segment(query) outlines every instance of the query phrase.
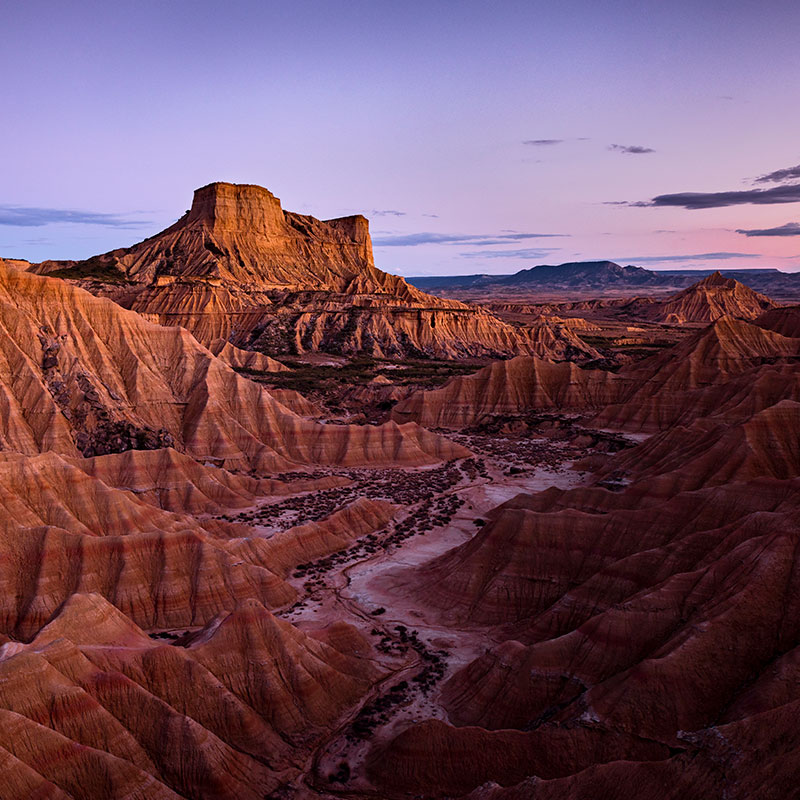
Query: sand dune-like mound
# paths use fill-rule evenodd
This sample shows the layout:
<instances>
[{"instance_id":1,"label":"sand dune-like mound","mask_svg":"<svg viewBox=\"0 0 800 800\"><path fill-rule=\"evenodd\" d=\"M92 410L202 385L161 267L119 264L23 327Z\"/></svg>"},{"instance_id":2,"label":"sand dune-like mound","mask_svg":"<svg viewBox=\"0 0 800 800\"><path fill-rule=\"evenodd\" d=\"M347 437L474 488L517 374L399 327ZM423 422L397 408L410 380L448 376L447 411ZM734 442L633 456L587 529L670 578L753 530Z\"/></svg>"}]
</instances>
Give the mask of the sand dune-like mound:
<instances>
[{"instance_id":1,"label":"sand dune-like mound","mask_svg":"<svg viewBox=\"0 0 800 800\"><path fill-rule=\"evenodd\" d=\"M655 498L669 496L678 492L762 477L785 479L800 474L800 402L790 398L787 390L787 398L760 410L741 424L730 424L725 415L700 418L688 426L677 426L651 438L637 447L614 458L604 469L604 474L646 485L647 496ZM800 397L800 381L795 380L791 387L784 385L794 397Z\"/></svg>"},{"instance_id":2,"label":"sand dune-like mound","mask_svg":"<svg viewBox=\"0 0 800 800\"><path fill-rule=\"evenodd\" d=\"M770 663L793 646L798 632L785 616L797 603L798 478L785 481L767 479L679 494L664 502L639 509L638 496L617 495L592 510L586 498L561 497L563 510L530 510L525 496L503 506L473 540L417 571L398 592L410 593L441 622L451 625L494 625L493 635L506 638L455 674L444 686L442 700L452 724L499 731L512 729L540 731L544 741L557 742L561 729L587 725L598 731L615 732L680 748L682 733L712 727L729 708L768 705L777 688ZM407 791L420 791L427 780L444 792L467 791L492 777L488 763L474 775L472 787L454 786L445 766L458 738L454 733L414 744L421 734L407 732L394 754ZM531 756L500 747L493 779L513 783L513 772L529 769ZM565 775L584 769L583 757L603 761L584 750L566 756ZM391 786L395 766L390 756L373 768ZM763 702L750 688L754 675L766 688ZM547 763L531 772L543 778L554 777ZM482 752L492 741L476 735L475 750Z\"/></svg>"},{"instance_id":3,"label":"sand dune-like mound","mask_svg":"<svg viewBox=\"0 0 800 800\"><path fill-rule=\"evenodd\" d=\"M87 458L68 459L68 463L109 486L132 492L137 499L168 511L191 514L217 514L223 511L252 505L258 497L287 495L307 491L317 491L347 484L347 479L331 476L288 483L271 479L260 479L242 474L234 474L209 464L203 465L193 459L170 448L148 451L132 450L117 454Z\"/></svg>"},{"instance_id":4,"label":"sand dune-like mound","mask_svg":"<svg viewBox=\"0 0 800 800\"><path fill-rule=\"evenodd\" d=\"M602 410L593 421L597 426L649 432L664 430L676 424L689 424L695 419L710 414L725 415L729 422L741 420L785 398L797 399L797 362L800 357L800 339L793 339L744 321L723 317L679 345L629 368L625 368L618 373L630 381L635 390Z\"/></svg>"},{"instance_id":5,"label":"sand dune-like mound","mask_svg":"<svg viewBox=\"0 0 800 800\"><path fill-rule=\"evenodd\" d=\"M624 760L589 767L573 775L547 780L531 777L515 785L504 787L492 781L471 792L464 800L579 800L598 797L619 800L644 796L653 800L678 800L683 797L707 800L747 800L751 798L780 798L792 795L797 767L797 754L800 744L795 719L799 709L797 702L790 702L743 720L683 734L673 748L676 754L671 758L656 762Z\"/></svg>"},{"instance_id":6,"label":"sand dune-like mound","mask_svg":"<svg viewBox=\"0 0 800 800\"><path fill-rule=\"evenodd\" d=\"M296 591L284 581L294 566L346 548L357 539L385 526L398 510L393 504L361 497L315 522L299 525L265 538L246 525L208 518L206 514L253 506L263 499L348 485L348 480L333 476L295 481L260 480L201 465L184 456L169 450L142 452L135 451L89 459L66 459L50 452L34 457L5 453L0 460L0 548L5 556L0 563L0 583L5 589L0 600L0 632L25 640L33 636L58 609L76 593L94 593L115 604L135 624L147 630L178 629L201 626L243 600L252 599L270 608L285 607L296 599Z\"/></svg>"},{"instance_id":7,"label":"sand dune-like mound","mask_svg":"<svg viewBox=\"0 0 800 800\"><path fill-rule=\"evenodd\" d=\"M628 385L625 379L609 372L598 370L585 370L572 363L550 363L534 357L518 357L510 360L494 363L474 374L455 378L439 389L417 392L398 404L392 411L393 418L399 421L414 420L427 427L440 428L457 428L472 425L485 417L519 413L526 410L585 410L604 406L618 397Z\"/></svg>"},{"instance_id":8,"label":"sand dune-like mound","mask_svg":"<svg viewBox=\"0 0 800 800\"><path fill-rule=\"evenodd\" d=\"M266 372L283 372L292 371L289 367L274 359L254 351L243 350L222 339L216 339L208 345L212 353L234 369L261 373Z\"/></svg>"},{"instance_id":9,"label":"sand dune-like mound","mask_svg":"<svg viewBox=\"0 0 800 800\"><path fill-rule=\"evenodd\" d=\"M0 630L22 639L32 636L73 592L93 592L108 598L141 627L152 629L201 625L241 598L254 598L271 607L282 606L293 601L295 593L266 563L245 563L227 547L229 540L241 537L249 529L212 521L202 522L187 514L165 511L128 489L114 488L51 452L35 457L8 455L0 464L2 480L0 532L4 557L0 563L0 583L4 588L0 602ZM214 477L185 490L187 495L209 502L204 489L215 496L216 503L232 498L238 506L249 488L241 484L210 488Z\"/></svg>"},{"instance_id":10,"label":"sand dune-like mound","mask_svg":"<svg viewBox=\"0 0 800 800\"><path fill-rule=\"evenodd\" d=\"M153 449L170 445L197 458L228 466L279 470L297 464L400 464L427 463L461 454L463 449L412 426L385 425L381 427L323 426L297 417L259 385L241 377L182 330L154 325L110 302L56 280L12 270L0 271L0 379L4 414L0 423L0 442L4 448L30 454L50 449L64 454L89 456L131 449Z\"/></svg>"},{"instance_id":11,"label":"sand dune-like mound","mask_svg":"<svg viewBox=\"0 0 800 800\"><path fill-rule=\"evenodd\" d=\"M764 312L778 305L771 299L751 289L733 278L725 278L718 271L664 301L650 306L645 312L645 317L654 321L670 323L704 323L711 322L724 316L751 320L755 319Z\"/></svg>"},{"instance_id":12,"label":"sand dune-like mound","mask_svg":"<svg viewBox=\"0 0 800 800\"><path fill-rule=\"evenodd\" d=\"M345 354L366 353L379 357L426 356L451 358L529 353L559 358L594 354L568 327L554 324L523 329L505 323L484 309L426 294L400 278L375 268L367 219L359 215L324 221L282 210L279 199L260 186L214 183L196 190L191 209L170 228L132 247L110 252L82 262L47 262L30 268L35 271L73 279L160 324L184 326L206 345L220 338L246 348L277 354L320 350Z\"/></svg>"},{"instance_id":13,"label":"sand dune-like mound","mask_svg":"<svg viewBox=\"0 0 800 800\"><path fill-rule=\"evenodd\" d=\"M359 498L355 502L319 521L293 527L277 534L268 539L249 538L233 543L230 549L249 562L256 564L268 564L271 570L283 578L287 577L291 569L300 564L309 562L345 548L357 538L382 528L396 513L397 507L388 502Z\"/></svg>"},{"instance_id":14,"label":"sand dune-like mound","mask_svg":"<svg viewBox=\"0 0 800 800\"><path fill-rule=\"evenodd\" d=\"M455 378L438 389L417 391L398 403L391 413L396 421L415 421L430 427L452 428L467 427L489 417L540 411L582 412L595 427L650 432L664 430L676 424L689 424L696 418L725 411L730 421L744 418L785 398L797 399L798 379L796 364L800 354L800 341L747 322L724 316L676 346L612 373L601 369L583 369L573 364L548 364L537 359L520 357L491 365L474 374Z\"/></svg>"},{"instance_id":15,"label":"sand dune-like mound","mask_svg":"<svg viewBox=\"0 0 800 800\"><path fill-rule=\"evenodd\" d=\"M41 796L107 797L187 797L260 798L277 787L286 774L301 762L307 747L324 734L330 724L363 693L378 673L362 655L341 653L320 638L312 638L279 621L256 602L244 603L216 619L185 649L154 642L109 603L96 595L74 595L30 645L8 645L0 651L0 716L3 720L1 742L9 757L9 778L14 786L54 784L53 793Z\"/></svg>"},{"instance_id":16,"label":"sand dune-like mound","mask_svg":"<svg viewBox=\"0 0 800 800\"><path fill-rule=\"evenodd\" d=\"M592 765L622 760L655 762L668 758L670 751L666 745L596 728L585 727L561 728L554 726L533 731L489 731L474 727L454 728L438 720L428 720L405 730L384 748L378 748L371 753L367 769L374 782L392 792L404 791L412 795L423 792L451 797L459 796L490 780L506 785L515 784L531 773L545 780L571 774Z\"/></svg>"}]
</instances>

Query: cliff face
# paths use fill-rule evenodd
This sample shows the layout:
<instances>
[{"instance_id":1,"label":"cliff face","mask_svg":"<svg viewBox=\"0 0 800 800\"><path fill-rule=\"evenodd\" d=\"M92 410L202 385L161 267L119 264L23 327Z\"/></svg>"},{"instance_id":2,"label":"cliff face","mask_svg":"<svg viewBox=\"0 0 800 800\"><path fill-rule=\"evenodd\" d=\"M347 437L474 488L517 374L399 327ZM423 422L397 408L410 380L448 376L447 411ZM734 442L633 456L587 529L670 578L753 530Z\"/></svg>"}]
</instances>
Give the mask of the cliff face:
<instances>
[{"instance_id":1,"label":"cliff face","mask_svg":"<svg viewBox=\"0 0 800 800\"><path fill-rule=\"evenodd\" d=\"M260 186L214 183L196 190L191 209L175 224L158 235L128 249L113 251L96 259L98 265L119 271L137 283L166 285L175 280L203 280L215 285L232 282L258 288L301 288L333 291L344 289L352 276L374 265L367 220L360 216L325 221L282 211L279 199Z\"/></svg>"},{"instance_id":2,"label":"cliff face","mask_svg":"<svg viewBox=\"0 0 800 800\"><path fill-rule=\"evenodd\" d=\"M33 271L81 280L86 289L104 295L160 324L184 326L205 345L220 337L240 346L274 354L321 350L348 355L363 353L379 357L428 356L447 358L536 354L544 357L593 356L597 355L565 326L550 325L545 335L541 329L510 326L484 309L428 295L374 265L368 220L359 215L324 221L283 210L276 196L260 186L214 183L196 190L191 209L170 228L132 247L100 255L83 262L49 262L31 267Z\"/></svg>"}]
</instances>

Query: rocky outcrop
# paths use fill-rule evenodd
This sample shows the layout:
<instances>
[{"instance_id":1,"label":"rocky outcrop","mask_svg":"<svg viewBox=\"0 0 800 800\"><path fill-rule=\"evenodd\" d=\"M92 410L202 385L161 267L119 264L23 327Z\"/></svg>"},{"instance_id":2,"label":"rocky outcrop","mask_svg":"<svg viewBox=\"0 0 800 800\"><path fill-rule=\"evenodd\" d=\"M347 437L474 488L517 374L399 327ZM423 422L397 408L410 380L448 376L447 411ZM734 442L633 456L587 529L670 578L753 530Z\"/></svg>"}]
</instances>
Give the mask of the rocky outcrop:
<instances>
[{"instance_id":1,"label":"rocky outcrop","mask_svg":"<svg viewBox=\"0 0 800 800\"><path fill-rule=\"evenodd\" d=\"M644 310L644 317L653 321L676 324L689 323L708 323L725 316L742 319L753 320L765 311L778 305L769 298L756 292L733 278L725 278L718 271L666 300L652 305Z\"/></svg>"},{"instance_id":2,"label":"rocky outcrop","mask_svg":"<svg viewBox=\"0 0 800 800\"><path fill-rule=\"evenodd\" d=\"M147 285L168 286L177 281L198 282L218 287L228 283L251 285L260 288L346 289L354 275L373 265L367 219L360 216L321 221L314 218L282 211L279 199L260 186L213 183L197 190L190 210L170 228L131 248L113 251L90 260L97 268L117 272L128 280Z\"/></svg>"},{"instance_id":3,"label":"rocky outcrop","mask_svg":"<svg viewBox=\"0 0 800 800\"><path fill-rule=\"evenodd\" d=\"M284 297L273 317L266 319L247 336L233 336L241 345L275 353L300 353L317 350L348 355L365 354L383 358L432 357L451 359L500 356L519 353L528 353L554 359L574 358L578 360L597 357L597 353L582 341L570 326L545 320L535 325L516 327L506 323L478 307L458 306L441 307L435 298L422 298L411 304L380 301L349 295L328 295L305 299L294 295Z\"/></svg>"},{"instance_id":4,"label":"rocky outcrop","mask_svg":"<svg viewBox=\"0 0 800 800\"><path fill-rule=\"evenodd\" d=\"M57 280L14 270L0 270L0 381L4 414L0 420L0 443L4 448L30 454L51 450L68 455L90 456L133 449L154 449L171 446L198 459L229 467L263 470L285 469L304 464L423 464L463 454L464 449L413 426L326 426L298 417L261 386L238 375L181 329L154 325L111 302Z\"/></svg>"},{"instance_id":5,"label":"rocky outcrop","mask_svg":"<svg viewBox=\"0 0 800 800\"><path fill-rule=\"evenodd\" d=\"M391 416L398 421L414 420L430 428L459 428L473 425L488 417L520 413L529 410L554 411L589 410L603 407L629 390L630 384L624 377L602 370L585 370L572 363L555 364L533 357L518 357L507 361L495 362L474 374L455 378L439 389L416 392L396 405Z\"/></svg>"},{"instance_id":6,"label":"rocky outcrop","mask_svg":"<svg viewBox=\"0 0 800 800\"><path fill-rule=\"evenodd\" d=\"M397 404L392 413L395 420L406 422L414 420L430 427L452 428L467 427L487 417L544 411L579 412L595 427L651 433L691 422L712 412L727 413L727 420L742 419L785 398L797 399L798 383L796 364L800 354L800 339L790 338L747 322L723 317L673 348L612 372L579 368L573 364L552 364L525 357L495 363L472 375L454 378L439 389L417 391Z\"/></svg>"},{"instance_id":7,"label":"rocky outcrop","mask_svg":"<svg viewBox=\"0 0 800 800\"><path fill-rule=\"evenodd\" d=\"M321 350L348 355L363 353L381 357L426 356L445 358L530 354L558 358L595 355L567 326L552 324L530 328L508 325L482 308L425 294L402 279L375 268L367 220L360 215L324 221L282 210L279 200L267 190L257 186L214 183L197 190L190 210L170 228L132 247L97 256L85 262L51 262L30 269L74 280L159 324L184 326L206 345L220 338L242 347L274 354Z\"/></svg>"}]
</instances>

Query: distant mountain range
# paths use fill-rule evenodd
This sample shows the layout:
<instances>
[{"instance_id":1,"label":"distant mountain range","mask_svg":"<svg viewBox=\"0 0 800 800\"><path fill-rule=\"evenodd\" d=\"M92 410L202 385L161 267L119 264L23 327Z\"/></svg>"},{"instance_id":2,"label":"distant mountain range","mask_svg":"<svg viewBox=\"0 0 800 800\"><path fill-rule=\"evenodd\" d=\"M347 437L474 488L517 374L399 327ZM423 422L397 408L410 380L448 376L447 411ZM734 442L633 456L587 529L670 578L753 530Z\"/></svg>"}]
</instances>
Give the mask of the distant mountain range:
<instances>
[{"instance_id":1,"label":"distant mountain range","mask_svg":"<svg viewBox=\"0 0 800 800\"><path fill-rule=\"evenodd\" d=\"M452 291L476 289L507 290L567 290L600 291L610 289L637 292L644 290L665 290L688 287L697 281L716 272L716 270L651 270L631 265L623 266L611 261L567 262L560 265L540 265L509 275L485 275L415 277L407 278L407 282L420 289L428 291ZM775 269L753 269L746 270L721 271L722 276L736 280L757 291L774 296L797 296L800 292L800 273L785 273Z\"/></svg>"}]
</instances>

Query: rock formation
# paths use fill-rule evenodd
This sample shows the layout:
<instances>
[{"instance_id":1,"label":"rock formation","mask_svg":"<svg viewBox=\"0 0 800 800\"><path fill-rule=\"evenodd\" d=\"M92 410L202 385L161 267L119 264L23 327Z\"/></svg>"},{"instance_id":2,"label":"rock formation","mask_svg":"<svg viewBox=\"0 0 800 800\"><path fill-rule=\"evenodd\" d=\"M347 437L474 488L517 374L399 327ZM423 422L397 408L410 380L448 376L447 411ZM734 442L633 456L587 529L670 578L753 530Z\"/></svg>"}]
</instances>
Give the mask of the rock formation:
<instances>
[{"instance_id":1,"label":"rock formation","mask_svg":"<svg viewBox=\"0 0 800 800\"><path fill-rule=\"evenodd\" d=\"M243 350L222 339L215 339L208 346L212 353L237 371L242 371L262 373L291 371L289 367L274 359L254 351Z\"/></svg>"},{"instance_id":2,"label":"rock formation","mask_svg":"<svg viewBox=\"0 0 800 800\"><path fill-rule=\"evenodd\" d=\"M244 602L215 619L182 648L153 641L113 606L95 594L75 594L29 644L8 643L0 652L0 718L3 722L0 742L6 766L5 797L77 797L104 800L113 797L172 798L185 797L260 798L279 786L307 749L377 676L374 667L357 652L341 653L320 639L314 639L275 619L257 601Z\"/></svg>"},{"instance_id":3,"label":"rock formation","mask_svg":"<svg viewBox=\"0 0 800 800\"><path fill-rule=\"evenodd\" d=\"M325 222L283 211L275 197L260 187L213 184L197 192L191 211L166 231L136 246L82 262L0 262L0 758L3 798L302 800L309 797L608 800L773 800L796 795L800 764L800 316L716 274L673 298L571 302L549 306L499 301L506 323L477 306L433 298L374 267L366 219L353 217ZM515 355L507 360L446 364L307 355L286 365L267 354L308 351L449 357ZM616 360L584 344L647 330L659 332L644 351ZM606 282L651 281L646 271L598 262L589 271ZM532 270L531 280L554 269L574 283L592 277L581 264ZM569 319L574 311L614 315L605 329ZM631 329L621 316L634 309L657 320Z\"/></svg>"},{"instance_id":4,"label":"rock formation","mask_svg":"<svg viewBox=\"0 0 800 800\"><path fill-rule=\"evenodd\" d=\"M473 425L487 417L519 413L529 410L583 411L604 406L618 398L629 385L625 378L606 371L583 369L572 363L553 364L534 357L521 356L508 361L496 362L471 375L455 378L437 390L416 392L398 404L392 411L393 418L399 421L414 420L429 428L458 428Z\"/></svg>"},{"instance_id":5,"label":"rock formation","mask_svg":"<svg viewBox=\"0 0 800 800\"><path fill-rule=\"evenodd\" d=\"M724 316L752 320L777 305L769 298L752 290L735 279L723 277L718 271L666 300L652 305L644 311L645 318L666 323L708 323Z\"/></svg>"},{"instance_id":6,"label":"rock formation","mask_svg":"<svg viewBox=\"0 0 800 800\"><path fill-rule=\"evenodd\" d=\"M737 416L757 410L786 397L796 397L797 374L796 363L800 353L800 339L789 338L757 325L724 316L677 346L612 373L601 369L584 369L572 364L549 364L533 358L522 357L493 364L474 374L453 379L439 389L416 392L393 408L393 419L405 422L415 420L434 428L457 428L472 425L488 416L542 411L581 412L597 427L652 432L663 430L679 422L685 424L718 408Z\"/></svg>"},{"instance_id":7,"label":"rock formation","mask_svg":"<svg viewBox=\"0 0 800 800\"><path fill-rule=\"evenodd\" d=\"M688 424L698 418L714 413L730 422L743 419L755 412L783 399L797 397L797 360L800 355L800 339L789 338L747 322L723 317L679 345L630 367L621 369L618 374L629 380L634 390L618 398L617 402L607 406L592 420L595 425L649 433L664 430L676 424Z\"/></svg>"},{"instance_id":8,"label":"rock formation","mask_svg":"<svg viewBox=\"0 0 800 800\"><path fill-rule=\"evenodd\" d=\"M777 332L784 336L789 337L800 338L800 306L793 306L776 308L766 311L756 319L756 323L761 327Z\"/></svg>"},{"instance_id":9,"label":"rock formation","mask_svg":"<svg viewBox=\"0 0 800 800\"><path fill-rule=\"evenodd\" d=\"M261 387L237 374L183 330L154 325L111 302L57 280L14 270L0 270L0 382L3 388L0 442L4 448L30 454L51 450L67 455L89 456L126 450L174 447L198 459L236 468L282 469L311 464L427 464L461 454L464 450L417 427L391 424L382 427L324 426L298 417Z\"/></svg>"},{"instance_id":10,"label":"rock formation","mask_svg":"<svg viewBox=\"0 0 800 800\"><path fill-rule=\"evenodd\" d=\"M206 345L220 338L239 346L274 354L321 350L346 354L364 353L389 357L409 355L445 358L511 355L525 353L561 358L595 354L565 326L554 324L525 328L508 325L484 309L424 294L401 278L378 270L374 264L367 220L360 215L324 221L282 210L279 200L267 190L257 186L214 183L197 190L190 210L170 228L132 247L103 254L82 262L43 262L32 270L75 280L160 324L184 326Z\"/></svg>"}]
</instances>

